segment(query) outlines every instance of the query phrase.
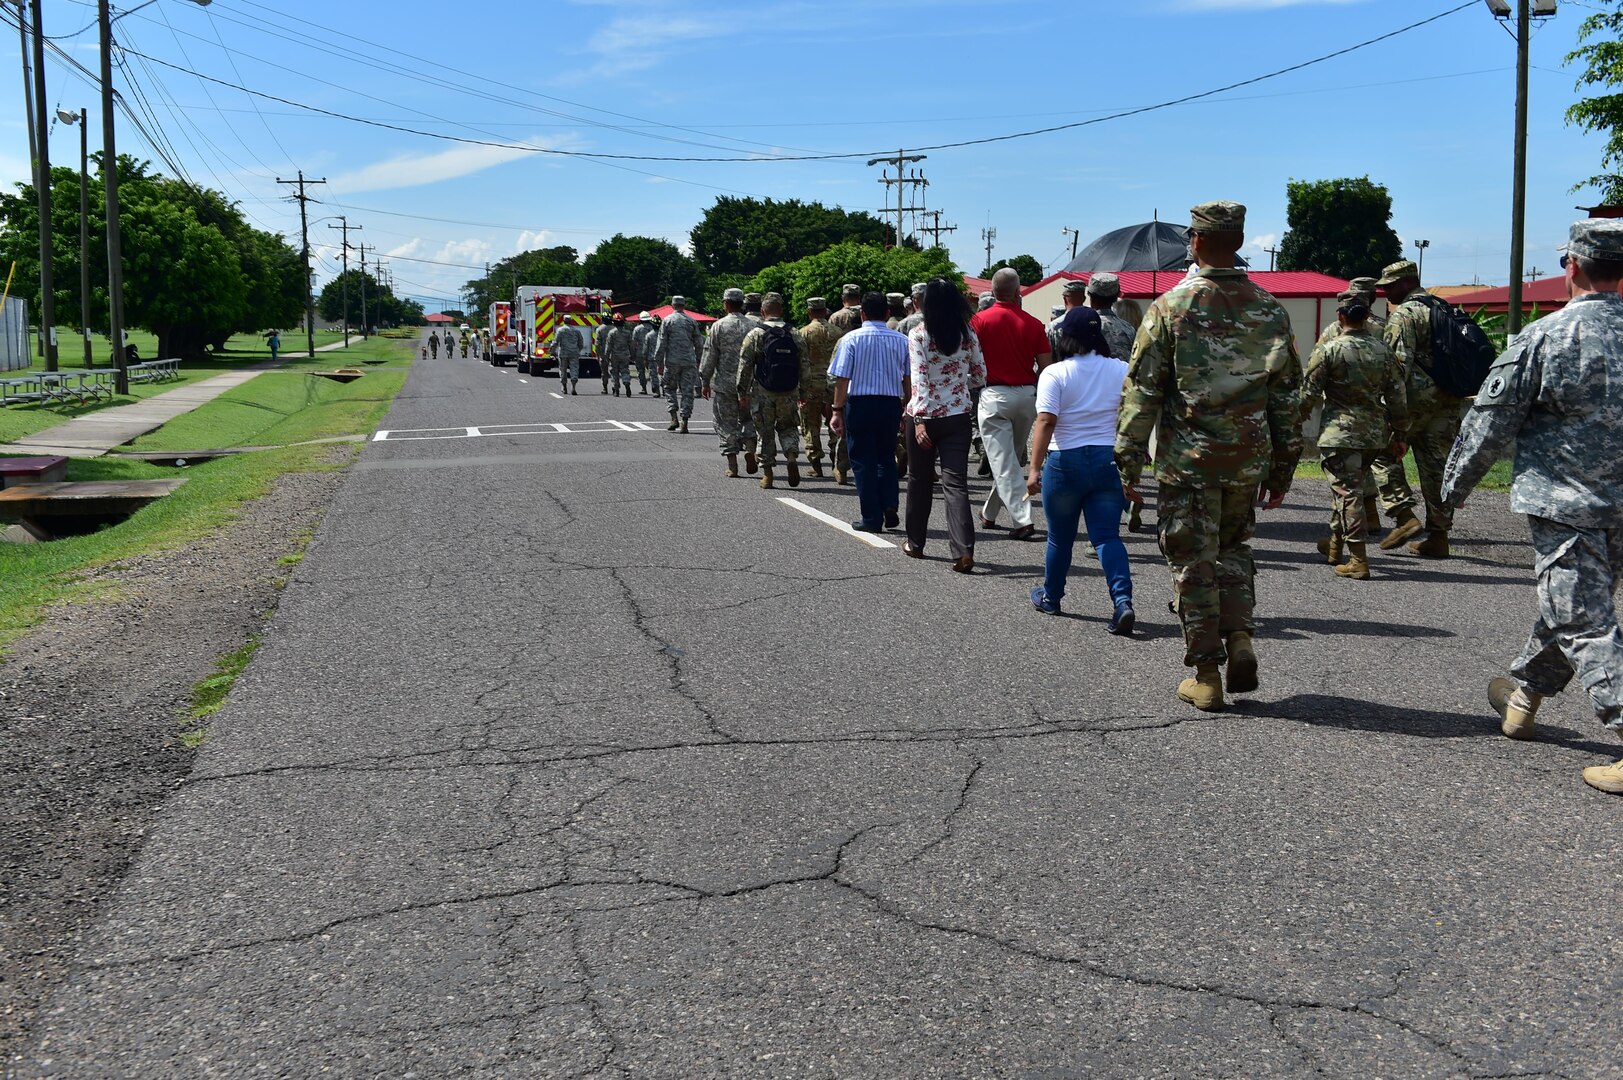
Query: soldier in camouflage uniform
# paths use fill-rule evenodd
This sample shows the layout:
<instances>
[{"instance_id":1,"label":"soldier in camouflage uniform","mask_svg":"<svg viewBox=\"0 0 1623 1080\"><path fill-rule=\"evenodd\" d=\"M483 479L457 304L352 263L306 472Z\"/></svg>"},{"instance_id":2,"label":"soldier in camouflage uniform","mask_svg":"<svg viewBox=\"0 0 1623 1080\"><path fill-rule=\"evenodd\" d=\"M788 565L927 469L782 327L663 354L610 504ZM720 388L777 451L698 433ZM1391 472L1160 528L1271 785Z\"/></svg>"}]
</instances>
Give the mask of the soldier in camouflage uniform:
<instances>
[{"instance_id":1,"label":"soldier in camouflage uniform","mask_svg":"<svg viewBox=\"0 0 1623 1080\"><path fill-rule=\"evenodd\" d=\"M609 394L611 373L606 353L608 339L613 327L609 321L604 321L596 326L591 335L592 352L598 362L602 384L602 394Z\"/></svg>"},{"instance_id":2,"label":"soldier in camouflage uniform","mask_svg":"<svg viewBox=\"0 0 1623 1080\"><path fill-rule=\"evenodd\" d=\"M1082 302L1099 312L1102 333L1114 357L1125 360L1131 357L1137 328L1113 312L1113 305L1120 296L1120 281L1117 275L1110 273L1093 273L1086 282ZM1129 503L1128 530L1139 534L1144 528L1142 518L1143 502ZM1074 286L1082 283L1071 282L1066 285L1067 302ZM1152 435L1150 446L1151 455L1155 450L1155 440ZM1051 342L1057 343L1057 339L1051 331Z\"/></svg>"},{"instance_id":3,"label":"soldier in camouflage uniform","mask_svg":"<svg viewBox=\"0 0 1623 1080\"><path fill-rule=\"evenodd\" d=\"M801 434L812 476L823 477L821 464L824 454L821 437L823 425L832 414L828 370L840 334L830 323L827 301L821 297L814 297L807 300L808 324L802 330L800 401Z\"/></svg>"},{"instance_id":4,"label":"soldier in camouflage uniform","mask_svg":"<svg viewBox=\"0 0 1623 1080\"><path fill-rule=\"evenodd\" d=\"M842 335L860 327L862 320L860 304L862 293L860 286L853 284L847 284L842 287L842 308L831 316L830 322Z\"/></svg>"},{"instance_id":5,"label":"soldier in camouflage uniform","mask_svg":"<svg viewBox=\"0 0 1623 1080\"><path fill-rule=\"evenodd\" d=\"M632 333L632 358L637 368L641 392L646 395L648 391L649 374L653 367L651 358L652 348L651 336L655 334L652 315L645 311L640 313ZM656 374L654 382L654 391L656 395L661 392Z\"/></svg>"},{"instance_id":6,"label":"soldier in camouflage uniform","mask_svg":"<svg viewBox=\"0 0 1623 1080\"><path fill-rule=\"evenodd\" d=\"M743 308L743 315L749 319L754 326L762 325L763 321L762 311L763 301L763 293L744 293Z\"/></svg>"},{"instance_id":7,"label":"soldier in camouflage uniform","mask_svg":"<svg viewBox=\"0 0 1623 1080\"><path fill-rule=\"evenodd\" d=\"M1255 568L1248 542L1253 534L1259 483L1268 510L1281 506L1302 449L1299 413L1301 367L1284 308L1233 265L1244 236L1245 207L1226 201L1201 204L1191 211L1191 236L1200 270L1154 302L1138 332L1119 411L1115 456L1130 498L1135 500L1151 433L1160 427L1155 469L1159 485L1159 530L1186 642L1185 663L1197 672L1180 685L1177 696L1205 711L1224 706L1221 665L1228 662L1228 692L1247 693L1258 686L1256 654L1252 643Z\"/></svg>"},{"instance_id":8,"label":"soldier in camouflage uniform","mask_svg":"<svg viewBox=\"0 0 1623 1080\"><path fill-rule=\"evenodd\" d=\"M1623 432L1623 385L1614 377L1619 356L1623 356L1623 301L1618 294L1623 272L1623 220L1589 219L1572 224L1563 263L1571 302L1564 308L1533 323L1515 339L1491 369L1462 428L1460 440L1447 462L1441 497L1457 507L1497 460L1516 445L1510 509L1528 515L1535 555L1539 616L1526 647L1510 668L1510 679L1496 678L1489 685L1489 699L1502 717L1502 733L1513 738L1532 738L1536 711L1544 698L1562 692L1576 674L1602 724L1623 737L1623 645L1613 597L1623 575L1623 456L1616 451ZM1602 791L1623 795L1623 761L1583 769L1584 782Z\"/></svg>"},{"instance_id":9,"label":"soldier in camouflage uniform","mask_svg":"<svg viewBox=\"0 0 1623 1080\"><path fill-rule=\"evenodd\" d=\"M1364 487L1375 452L1388 450L1400 459L1408 426L1405 383L1386 346L1368 327L1369 307L1363 295L1349 290L1338 297L1338 323L1341 333L1315 349L1310 358L1304 382L1302 412L1304 421L1318 402L1325 403L1318 440L1321 465L1335 500L1331 515L1331 536L1321 547L1338 576L1360 579L1369 578ZM1351 557L1345 565L1338 565L1344 547Z\"/></svg>"},{"instance_id":10,"label":"soldier in camouflage uniform","mask_svg":"<svg viewBox=\"0 0 1623 1080\"><path fill-rule=\"evenodd\" d=\"M842 288L842 308L829 317L829 324L842 336L862 326L861 302L862 288L855 284L845 284ZM836 482L841 485L847 484L850 474L849 446L845 438L832 432L830 427L830 449ZM833 379L827 381L826 392L831 403L833 399ZM832 420L832 410L828 419Z\"/></svg>"},{"instance_id":11,"label":"soldier in camouflage uniform","mask_svg":"<svg viewBox=\"0 0 1623 1080\"><path fill-rule=\"evenodd\" d=\"M913 285L910 290L911 312L895 328L906 337L912 330L923 323L922 305L924 296L927 289L927 283L920 282Z\"/></svg>"},{"instance_id":12,"label":"soldier in camouflage uniform","mask_svg":"<svg viewBox=\"0 0 1623 1080\"><path fill-rule=\"evenodd\" d=\"M769 391L756 381L756 366L771 330L782 329L789 333L797 352L797 370L804 372L807 348L802 332L788 325L784 318L784 300L781 294L769 291L762 299L763 322L747 334L742 343L736 369L737 394L741 405L752 409L760 436L762 478L759 485L765 489L773 488L773 473L778 449L784 453L789 486L796 487L800 482L798 459L801 449L799 424L800 418L800 386L788 391Z\"/></svg>"},{"instance_id":13,"label":"soldier in camouflage uniform","mask_svg":"<svg viewBox=\"0 0 1623 1080\"><path fill-rule=\"evenodd\" d=\"M671 300L672 312L660 323L655 346L655 361L664 374L665 389L670 411L670 422L667 429L687 434L699 381L697 367L703 336L696 321L685 312L686 297L673 296Z\"/></svg>"},{"instance_id":14,"label":"soldier in camouflage uniform","mask_svg":"<svg viewBox=\"0 0 1623 1080\"><path fill-rule=\"evenodd\" d=\"M560 386L565 392L578 395L578 384L580 359L587 346L584 332L579 327L563 321L555 330L551 345L552 356L557 360Z\"/></svg>"},{"instance_id":15,"label":"soldier in camouflage uniform","mask_svg":"<svg viewBox=\"0 0 1623 1080\"><path fill-rule=\"evenodd\" d=\"M1420 287L1416 263L1404 259L1385 268L1378 282L1391 306L1383 338L1406 374L1410 424L1410 439L1426 509L1427 539L1409 544L1410 553L1441 559L1449 555L1448 534L1452 527L1453 510L1442 501L1440 494L1444 467L1459 430L1465 400L1444 392L1428 374L1432 361L1431 311L1418 297L1431 295ZM1411 511L1380 544L1383 549L1391 549L1421 530Z\"/></svg>"},{"instance_id":16,"label":"soldier in camouflage uniform","mask_svg":"<svg viewBox=\"0 0 1623 1080\"><path fill-rule=\"evenodd\" d=\"M712 325L706 339L699 371L703 396L710 401L720 451L727 463L726 476L739 476L738 454L744 452L747 472L753 474L757 471L756 430L749 408L741 404L737 379L738 355L745 337L756 325L742 310L747 299L741 289L731 288L725 291L723 303L726 314Z\"/></svg>"},{"instance_id":17,"label":"soldier in camouflage uniform","mask_svg":"<svg viewBox=\"0 0 1623 1080\"><path fill-rule=\"evenodd\" d=\"M633 352L634 331L625 321L624 316L616 314L605 343L602 363L607 367L612 367L613 394L619 397L623 384L625 396L630 397L630 369Z\"/></svg>"}]
</instances>

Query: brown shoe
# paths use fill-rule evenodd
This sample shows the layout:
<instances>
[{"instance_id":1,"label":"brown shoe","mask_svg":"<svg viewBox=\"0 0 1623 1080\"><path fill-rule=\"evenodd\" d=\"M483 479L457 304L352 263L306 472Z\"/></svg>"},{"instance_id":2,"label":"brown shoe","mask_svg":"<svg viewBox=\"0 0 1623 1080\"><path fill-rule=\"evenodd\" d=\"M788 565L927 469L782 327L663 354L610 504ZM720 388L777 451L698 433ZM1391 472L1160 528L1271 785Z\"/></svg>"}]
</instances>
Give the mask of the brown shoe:
<instances>
[{"instance_id":1,"label":"brown shoe","mask_svg":"<svg viewBox=\"0 0 1623 1080\"><path fill-rule=\"evenodd\" d=\"M847 485L849 475L847 470L836 467L834 471L834 476L838 485Z\"/></svg>"},{"instance_id":2,"label":"brown shoe","mask_svg":"<svg viewBox=\"0 0 1623 1080\"><path fill-rule=\"evenodd\" d=\"M670 414L670 421L667 427L667 431L677 431L680 426L680 421L676 412L673 410Z\"/></svg>"},{"instance_id":3,"label":"brown shoe","mask_svg":"<svg viewBox=\"0 0 1623 1080\"><path fill-rule=\"evenodd\" d=\"M762 469L762 476L759 485L762 489L772 489L774 486L772 467L768 466Z\"/></svg>"},{"instance_id":4,"label":"brown shoe","mask_svg":"<svg viewBox=\"0 0 1623 1080\"><path fill-rule=\"evenodd\" d=\"M1441 559L1449 557L1448 531L1443 530L1431 530L1425 540L1409 544L1408 549L1411 553L1421 557Z\"/></svg>"},{"instance_id":5,"label":"brown shoe","mask_svg":"<svg viewBox=\"0 0 1623 1080\"><path fill-rule=\"evenodd\" d=\"M736 453L730 453L725 455L727 466L725 475L729 478L737 478L739 474L738 461Z\"/></svg>"},{"instance_id":6,"label":"brown shoe","mask_svg":"<svg viewBox=\"0 0 1623 1080\"><path fill-rule=\"evenodd\" d=\"M801 481L801 475L799 470L798 461L791 459L786 462L787 481L790 487L798 487Z\"/></svg>"},{"instance_id":7,"label":"brown shoe","mask_svg":"<svg viewBox=\"0 0 1623 1080\"><path fill-rule=\"evenodd\" d=\"M688 418L683 418L680 425L680 433L684 434L689 434L689 422Z\"/></svg>"},{"instance_id":8,"label":"brown shoe","mask_svg":"<svg viewBox=\"0 0 1623 1080\"><path fill-rule=\"evenodd\" d=\"M824 473L819 462L810 462L810 475L815 478L824 478Z\"/></svg>"},{"instance_id":9,"label":"brown shoe","mask_svg":"<svg viewBox=\"0 0 1623 1080\"><path fill-rule=\"evenodd\" d=\"M1228 653L1227 690L1234 694L1255 692L1259 686L1257 658L1250 633L1237 631L1228 635L1226 645Z\"/></svg>"},{"instance_id":10,"label":"brown shoe","mask_svg":"<svg viewBox=\"0 0 1623 1080\"><path fill-rule=\"evenodd\" d=\"M1379 545L1382 550L1392 550L1399 547L1405 542L1422 531L1421 523L1411 510L1403 510L1399 514L1391 531L1381 540Z\"/></svg>"},{"instance_id":11,"label":"brown shoe","mask_svg":"<svg viewBox=\"0 0 1623 1080\"><path fill-rule=\"evenodd\" d=\"M955 560L951 565L951 569L955 572L968 575L973 573L974 560L972 555L965 555Z\"/></svg>"},{"instance_id":12,"label":"brown shoe","mask_svg":"<svg viewBox=\"0 0 1623 1080\"><path fill-rule=\"evenodd\" d=\"M1201 711L1217 711L1222 709L1224 705L1222 676L1217 664L1203 664L1198 667L1194 676L1187 678L1180 683L1177 694L1180 699L1194 706Z\"/></svg>"},{"instance_id":13,"label":"brown shoe","mask_svg":"<svg viewBox=\"0 0 1623 1080\"><path fill-rule=\"evenodd\" d=\"M746 449L744 456L744 460L746 472L752 475L756 473L758 468L758 459L756 453L752 450Z\"/></svg>"}]
</instances>

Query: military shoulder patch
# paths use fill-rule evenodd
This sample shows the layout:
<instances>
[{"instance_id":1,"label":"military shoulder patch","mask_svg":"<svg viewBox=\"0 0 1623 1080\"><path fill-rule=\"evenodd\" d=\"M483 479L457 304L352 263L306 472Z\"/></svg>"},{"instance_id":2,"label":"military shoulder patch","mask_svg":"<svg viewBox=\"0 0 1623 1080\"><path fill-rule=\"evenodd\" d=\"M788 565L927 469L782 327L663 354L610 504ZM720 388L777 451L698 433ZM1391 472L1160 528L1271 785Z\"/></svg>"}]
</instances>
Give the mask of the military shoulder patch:
<instances>
[{"instance_id":1,"label":"military shoulder patch","mask_svg":"<svg viewBox=\"0 0 1623 1080\"><path fill-rule=\"evenodd\" d=\"M1495 374L1489 380L1484 388L1484 397L1491 399L1500 397L1508 386L1508 382L1503 375Z\"/></svg>"}]
</instances>

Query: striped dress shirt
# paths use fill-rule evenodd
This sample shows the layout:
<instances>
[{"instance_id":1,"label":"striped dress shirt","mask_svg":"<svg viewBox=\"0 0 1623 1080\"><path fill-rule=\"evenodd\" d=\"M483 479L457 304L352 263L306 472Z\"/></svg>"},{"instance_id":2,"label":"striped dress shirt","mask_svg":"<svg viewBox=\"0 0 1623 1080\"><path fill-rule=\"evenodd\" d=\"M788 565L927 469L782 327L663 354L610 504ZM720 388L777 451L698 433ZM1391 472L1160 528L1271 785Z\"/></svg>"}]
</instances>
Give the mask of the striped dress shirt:
<instances>
[{"instance_id":1,"label":"striped dress shirt","mask_svg":"<svg viewBox=\"0 0 1623 1080\"><path fill-rule=\"evenodd\" d=\"M848 396L875 396L904 397L904 385L909 369L908 338L881 322L870 321L840 338L828 372L831 378L849 379Z\"/></svg>"}]
</instances>

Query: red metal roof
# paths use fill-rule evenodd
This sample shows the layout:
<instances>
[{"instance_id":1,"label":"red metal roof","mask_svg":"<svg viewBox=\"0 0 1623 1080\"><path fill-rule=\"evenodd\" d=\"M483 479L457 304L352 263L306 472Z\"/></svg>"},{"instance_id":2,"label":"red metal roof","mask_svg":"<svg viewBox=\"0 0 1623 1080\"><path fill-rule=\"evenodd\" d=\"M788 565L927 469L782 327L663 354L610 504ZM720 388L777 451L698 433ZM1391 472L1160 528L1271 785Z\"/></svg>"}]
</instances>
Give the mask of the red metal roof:
<instances>
[{"instance_id":1,"label":"red metal roof","mask_svg":"<svg viewBox=\"0 0 1623 1080\"><path fill-rule=\"evenodd\" d=\"M992 292L992 280L964 275L965 288L974 295Z\"/></svg>"},{"instance_id":2,"label":"red metal roof","mask_svg":"<svg viewBox=\"0 0 1623 1080\"><path fill-rule=\"evenodd\" d=\"M1333 298L1348 287L1348 280L1313 272L1262 271L1249 270L1248 278L1277 298ZM1176 272L1124 271L1119 273L1122 296L1137 298L1154 298L1169 290L1183 280L1184 275ZM1089 280L1090 273L1061 271L1022 291L1027 294L1056 280Z\"/></svg>"},{"instance_id":3,"label":"red metal roof","mask_svg":"<svg viewBox=\"0 0 1623 1080\"><path fill-rule=\"evenodd\" d=\"M1522 295L1523 304L1529 306L1536 303L1545 308L1564 306L1568 301L1565 274L1536 280L1523 286ZM1508 309L1509 299L1508 285L1456 295L1451 299L1452 303L1467 310L1482 307Z\"/></svg>"}]
</instances>

